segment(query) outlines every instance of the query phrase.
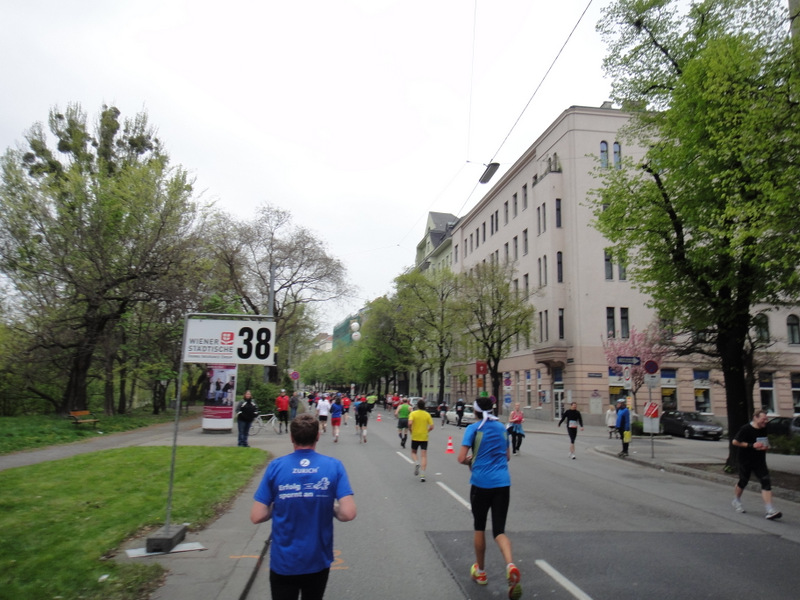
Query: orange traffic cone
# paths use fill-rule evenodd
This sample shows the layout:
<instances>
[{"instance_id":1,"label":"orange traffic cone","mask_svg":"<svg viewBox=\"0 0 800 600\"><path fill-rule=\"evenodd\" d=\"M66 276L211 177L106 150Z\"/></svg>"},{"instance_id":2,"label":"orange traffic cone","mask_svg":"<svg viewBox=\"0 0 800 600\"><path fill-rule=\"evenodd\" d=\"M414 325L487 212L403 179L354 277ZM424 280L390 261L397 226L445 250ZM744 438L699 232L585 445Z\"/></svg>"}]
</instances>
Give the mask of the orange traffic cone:
<instances>
[{"instance_id":1,"label":"orange traffic cone","mask_svg":"<svg viewBox=\"0 0 800 600\"><path fill-rule=\"evenodd\" d=\"M446 451L446 453L450 454L454 453L453 443L452 440L452 436L449 436Z\"/></svg>"},{"instance_id":2,"label":"orange traffic cone","mask_svg":"<svg viewBox=\"0 0 800 600\"><path fill-rule=\"evenodd\" d=\"M381 422L382 420L381 415L382 414L378 413L377 418L377 422Z\"/></svg>"}]
</instances>

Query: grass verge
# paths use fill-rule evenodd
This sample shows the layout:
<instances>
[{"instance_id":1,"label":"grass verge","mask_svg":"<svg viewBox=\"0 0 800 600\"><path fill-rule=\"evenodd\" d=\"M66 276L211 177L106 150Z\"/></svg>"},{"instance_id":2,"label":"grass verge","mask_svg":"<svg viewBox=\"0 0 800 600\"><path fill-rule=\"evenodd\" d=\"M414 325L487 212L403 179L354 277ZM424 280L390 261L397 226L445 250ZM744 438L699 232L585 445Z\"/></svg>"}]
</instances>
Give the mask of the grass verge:
<instances>
[{"instance_id":1,"label":"grass verge","mask_svg":"<svg viewBox=\"0 0 800 600\"><path fill-rule=\"evenodd\" d=\"M100 420L95 429L90 425L74 425L69 419L50 415L38 415L11 417L0 417L0 455L28 449L39 448L51 445L70 443L111 433L127 431L169 421L175 421L174 411L153 415L151 409L139 409L130 414L109 416L95 413Z\"/></svg>"},{"instance_id":2,"label":"grass verge","mask_svg":"<svg viewBox=\"0 0 800 600\"><path fill-rule=\"evenodd\" d=\"M41 599L132 600L144 598L157 586L163 572L160 565L121 564L109 559L123 541L148 528L159 528L164 522L172 448L167 447L137 447L107 450L0 472L0 596L7 598ZM266 452L255 448L179 447L177 451L171 519L173 523L189 523L191 529L198 529L213 519L221 508L241 490L266 461Z\"/></svg>"}]
</instances>

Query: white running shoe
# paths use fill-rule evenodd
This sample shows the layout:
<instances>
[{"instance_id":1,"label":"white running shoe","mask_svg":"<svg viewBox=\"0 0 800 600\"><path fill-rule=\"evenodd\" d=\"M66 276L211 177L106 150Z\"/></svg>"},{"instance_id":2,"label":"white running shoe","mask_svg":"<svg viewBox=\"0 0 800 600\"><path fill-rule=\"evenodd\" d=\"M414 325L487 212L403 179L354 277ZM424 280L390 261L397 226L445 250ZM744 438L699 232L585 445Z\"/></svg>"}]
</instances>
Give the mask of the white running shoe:
<instances>
[{"instance_id":1,"label":"white running shoe","mask_svg":"<svg viewBox=\"0 0 800 600\"><path fill-rule=\"evenodd\" d=\"M732 505L735 510L740 513L744 513L746 512L740 500L736 499L732 500Z\"/></svg>"}]
</instances>

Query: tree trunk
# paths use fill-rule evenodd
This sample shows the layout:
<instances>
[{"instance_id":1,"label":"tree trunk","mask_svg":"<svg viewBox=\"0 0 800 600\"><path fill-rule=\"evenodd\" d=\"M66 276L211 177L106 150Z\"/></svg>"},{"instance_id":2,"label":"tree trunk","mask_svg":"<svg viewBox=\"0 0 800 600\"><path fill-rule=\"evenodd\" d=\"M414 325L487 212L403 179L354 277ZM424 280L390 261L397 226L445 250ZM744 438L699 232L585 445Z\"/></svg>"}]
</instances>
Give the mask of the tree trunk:
<instances>
[{"instance_id":1,"label":"tree trunk","mask_svg":"<svg viewBox=\"0 0 800 600\"><path fill-rule=\"evenodd\" d=\"M746 330L739 327L738 331L732 328L726 330L721 328L718 336L717 343L724 379L727 403L727 413L729 433L729 454L726 463L726 470L736 471L738 467L738 454L731 442L738 430L749 421L748 401L745 380L744 345Z\"/></svg>"}]
</instances>

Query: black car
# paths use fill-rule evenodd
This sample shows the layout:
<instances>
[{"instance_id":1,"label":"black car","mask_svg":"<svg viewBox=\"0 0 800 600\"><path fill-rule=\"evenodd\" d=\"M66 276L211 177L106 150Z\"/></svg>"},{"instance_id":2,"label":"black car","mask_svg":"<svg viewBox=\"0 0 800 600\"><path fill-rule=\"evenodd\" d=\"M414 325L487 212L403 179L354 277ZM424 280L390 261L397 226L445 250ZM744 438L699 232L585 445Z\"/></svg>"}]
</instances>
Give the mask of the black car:
<instances>
[{"instance_id":1,"label":"black car","mask_svg":"<svg viewBox=\"0 0 800 600\"><path fill-rule=\"evenodd\" d=\"M718 441L722 437L724 430L723 426L718 423L708 416L694 411L665 411L662 416L660 422L661 433L682 436L688 439L696 437L709 438Z\"/></svg>"},{"instance_id":2,"label":"black car","mask_svg":"<svg viewBox=\"0 0 800 600\"><path fill-rule=\"evenodd\" d=\"M800 417L773 417L767 423L766 427L768 435L780 435L792 437L795 436L800 435Z\"/></svg>"}]
</instances>

